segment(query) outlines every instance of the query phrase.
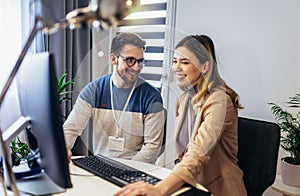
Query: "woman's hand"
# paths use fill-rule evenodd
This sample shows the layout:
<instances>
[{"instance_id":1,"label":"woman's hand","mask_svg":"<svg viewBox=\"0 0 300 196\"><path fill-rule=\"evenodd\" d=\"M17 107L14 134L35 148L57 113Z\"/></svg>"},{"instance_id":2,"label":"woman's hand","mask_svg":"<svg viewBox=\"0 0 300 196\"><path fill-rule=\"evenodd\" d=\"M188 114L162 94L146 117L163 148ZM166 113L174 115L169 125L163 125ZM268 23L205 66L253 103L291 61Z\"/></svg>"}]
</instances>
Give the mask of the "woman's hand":
<instances>
[{"instance_id":1,"label":"woman's hand","mask_svg":"<svg viewBox=\"0 0 300 196\"><path fill-rule=\"evenodd\" d=\"M141 181L130 184L124 187L115 194L114 196L155 196L170 195L181 187L184 183L184 181L174 175L171 175L159 182L155 185L154 186L144 182L145 181Z\"/></svg>"},{"instance_id":2,"label":"woman's hand","mask_svg":"<svg viewBox=\"0 0 300 196\"><path fill-rule=\"evenodd\" d=\"M139 181L125 186L114 195L117 196L157 196L161 195L161 193L158 187L151 185L142 181Z\"/></svg>"}]
</instances>

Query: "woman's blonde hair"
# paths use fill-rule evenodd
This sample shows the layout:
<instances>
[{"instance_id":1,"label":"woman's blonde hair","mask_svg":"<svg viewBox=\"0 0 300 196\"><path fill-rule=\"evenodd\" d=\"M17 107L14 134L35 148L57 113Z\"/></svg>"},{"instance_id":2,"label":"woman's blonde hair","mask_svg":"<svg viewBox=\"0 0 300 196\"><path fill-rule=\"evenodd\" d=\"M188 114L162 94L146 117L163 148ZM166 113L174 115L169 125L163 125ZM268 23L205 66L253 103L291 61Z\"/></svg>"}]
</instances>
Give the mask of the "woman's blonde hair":
<instances>
[{"instance_id":1,"label":"woman's blonde hair","mask_svg":"<svg viewBox=\"0 0 300 196\"><path fill-rule=\"evenodd\" d=\"M194 108L195 109L203 103L208 95L212 92L217 88L225 91L230 97L235 107L239 109L243 108L239 102L239 97L237 93L233 89L229 87L221 77L218 70L216 58L214 45L212 40L208 36L204 35L191 35L184 38L176 45L175 49L179 47L184 47L193 53L202 65L207 61L211 64L209 69L207 73L201 74L198 80L195 84L194 87L197 93L192 99L192 103Z\"/></svg>"}]
</instances>

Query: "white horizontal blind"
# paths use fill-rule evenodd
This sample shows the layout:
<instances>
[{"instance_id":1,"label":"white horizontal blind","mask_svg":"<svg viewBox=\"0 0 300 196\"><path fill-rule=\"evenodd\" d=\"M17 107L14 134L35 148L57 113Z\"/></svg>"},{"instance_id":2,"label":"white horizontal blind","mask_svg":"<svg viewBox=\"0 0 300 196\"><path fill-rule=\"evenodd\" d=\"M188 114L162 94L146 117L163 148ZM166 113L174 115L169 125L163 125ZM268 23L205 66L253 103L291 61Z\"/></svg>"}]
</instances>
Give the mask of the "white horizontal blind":
<instances>
[{"instance_id":1,"label":"white horizontal blind","mask_svg":"<svg viewBox=\"0 0 300 196\"><path fill-rule=\"evenodd\" d=\"M116 32L134 32L140 35L146 42L145 61L146 59L145 66L140 75L144 79L151 84L161 90L161 79L163 72L164 51L165 41L166 20L167 4L167 0L141 0L141 4L138 12L132 13L119 23L119 27L117 28Z\"/></svg>"}]
</instances>

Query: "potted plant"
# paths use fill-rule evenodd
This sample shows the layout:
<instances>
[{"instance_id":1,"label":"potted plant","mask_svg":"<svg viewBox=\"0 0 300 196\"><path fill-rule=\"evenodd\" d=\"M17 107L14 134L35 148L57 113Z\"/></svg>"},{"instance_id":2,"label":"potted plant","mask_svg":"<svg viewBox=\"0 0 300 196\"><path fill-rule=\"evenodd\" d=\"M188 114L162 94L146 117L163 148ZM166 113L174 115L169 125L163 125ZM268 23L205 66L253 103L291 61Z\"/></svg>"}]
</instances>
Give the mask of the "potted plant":
<instances>
[{"instance_id":1,"label":"potted plant","mask_svg":"<svg viewBox=\"0 0 300 196\"><path fill-rule=\"evenodd\" d=\"M12 153L11 152L12 160L13 165L18 166L22 160L25 160L30 152L30 150L27 144L23 142L17 137L11 141L11 146L10 146Z\"/></svg>"},{"instance_id":2,"label":"potted plant","mask_svg":"<svg viewBox=\"0 0 300 196\"><path fill-rule=\"evenodd\" d=\"M72 100L72 94L75 92L73 91L69 91L67 90L68 86L74 84L75 82L75 78L68 80L67 79L67 72L65 71L58 79L57 85L59 96L59 101L61 104L65 101ZM67 117L63 115L64 120Z\"/></svg>"},{"instance_id":3,"label":"potted plant","mask_svg":"<svg viewBox=\"0 0 300 196\"><path fill-rule=\"evenodd\" d=\"M284 109L278 105L274 103L268 103L272 106L271 110L275 117L277 123L281 129L283 133L281 136L281 144L280 142L282 148L289 153L289 156L283 157L281 160L281 171L282 179L284 183L292 186L300 186L300 110L297 109L300 108L300 94L296 94L295 96L289 97L287 104L288 108L296 110L295 114L294 114Z\"/></svg>"},{"instance_id":4,"label":"potted plant","mask_svg":"<svg viewBox=\"0 0 300 196\"><path fill-rule=\"evenodd\" d=\"M70 100L72 99L71 95L73 94L73 91L66 91L67 87L70 85L74 84L75 82L75 78L69 80L65 80L67 79L67 72L65 71L58 79L57 85L58 89L59 97L59 102L62 103L63 101Z\"/></svg>"}]
</instances>

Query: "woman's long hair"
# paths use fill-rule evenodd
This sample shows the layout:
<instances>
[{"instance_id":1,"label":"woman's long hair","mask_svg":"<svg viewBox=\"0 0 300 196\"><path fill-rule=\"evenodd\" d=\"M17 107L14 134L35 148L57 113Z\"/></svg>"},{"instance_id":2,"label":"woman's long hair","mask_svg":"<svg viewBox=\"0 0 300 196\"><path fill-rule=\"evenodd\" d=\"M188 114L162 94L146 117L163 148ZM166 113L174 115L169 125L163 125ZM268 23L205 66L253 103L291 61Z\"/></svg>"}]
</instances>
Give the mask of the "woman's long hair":
<instances>
[{"instance_id":1,"label":"woman's long hair","mask_svg":"<svg viewBox=\"0 0 300 196\"><path fill-rule=\"evenodd\" d=\"M199 61L203 65L206 61L210 61L211 67L207 73L201 74L199 78L194 87L196 91L196 95L193 97L192 102L194 109L201 105L208 95L212 92L217 88L224 90L230 96L233 103L236 108L241 109L243 108L239 102L239 97L237 93L233 89L229 87L221 77L218 70L216 58L214 45L212 40L208 36L204 35L191 35L184 38L176 45L175 49L179 47L184 47L191 51Z\"/></svg>"}]
</instances>

